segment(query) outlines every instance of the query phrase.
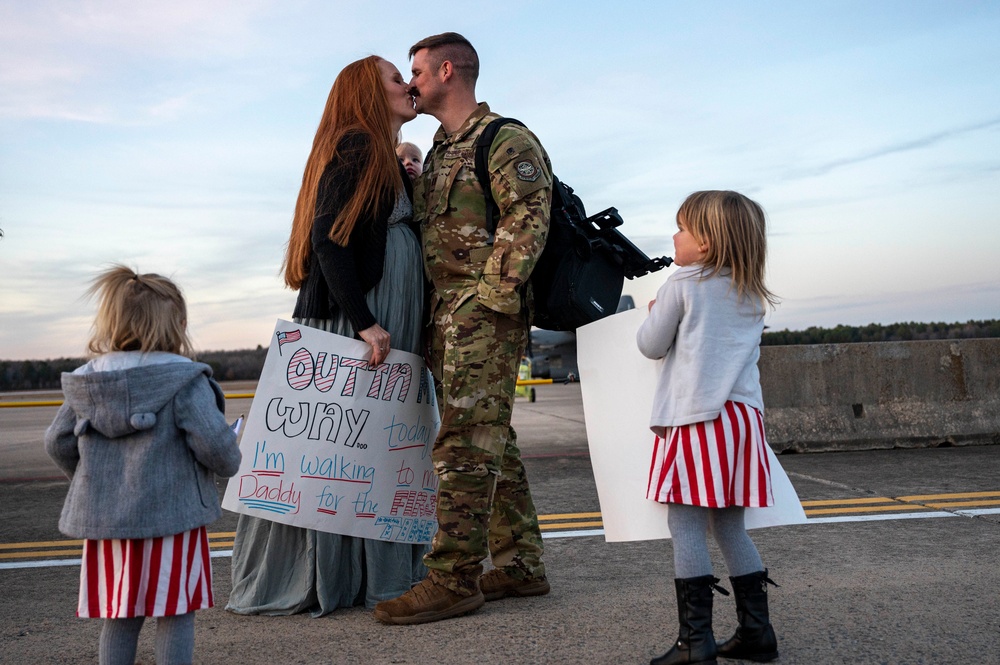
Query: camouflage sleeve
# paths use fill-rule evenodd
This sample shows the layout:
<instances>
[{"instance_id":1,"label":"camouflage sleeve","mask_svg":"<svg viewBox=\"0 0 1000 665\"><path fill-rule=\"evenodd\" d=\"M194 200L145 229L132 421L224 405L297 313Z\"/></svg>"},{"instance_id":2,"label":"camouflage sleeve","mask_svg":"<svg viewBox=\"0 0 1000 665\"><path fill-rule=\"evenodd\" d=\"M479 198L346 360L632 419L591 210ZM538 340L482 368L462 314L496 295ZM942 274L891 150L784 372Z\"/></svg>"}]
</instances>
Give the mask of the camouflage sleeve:
<instances>
[{"instance_id":1,"label":"camouflage sleeve","mask_svg":"<svg viewBox=\"0 0 1000 665\"><path fill-rule=\"evenodd\" d=\"M551 200L552 175L548 158L536 139L526 129L513 125L507 125L498 132L488 166L494 198L500 212L492 253L486 264L482 278L478 285L478 299L483 305L501 313L515 315L520 312L522 287L530 275L542 251L548 231Z\"/></svg>"}]
</instances>

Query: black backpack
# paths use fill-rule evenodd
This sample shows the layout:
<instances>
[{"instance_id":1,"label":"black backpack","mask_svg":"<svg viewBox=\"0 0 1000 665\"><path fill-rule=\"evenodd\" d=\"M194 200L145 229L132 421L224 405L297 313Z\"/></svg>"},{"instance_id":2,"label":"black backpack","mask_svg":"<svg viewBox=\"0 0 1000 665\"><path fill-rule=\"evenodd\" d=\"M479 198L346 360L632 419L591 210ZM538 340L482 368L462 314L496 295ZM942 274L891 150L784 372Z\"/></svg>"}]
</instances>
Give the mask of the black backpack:
<instances>
[{"instance_id":1,"label":"black backpack","mask_svg":"<svg viewBox=\"0 0 1000 665\"><path fill-rule=\"evenodd\" d=\"M553 176L552 200L549 231L544 249L530 277L534 294L534 326L551 331L570 331L616 312L622 293L624 278L632 279L669 266L673 259L666 257L650 259L616 229L624 222L614 207L587 218L583 203L573 190ZM494 235L499 219L499 210L492 196L487 165L492 144L498 131L505 123L524 124L512 118L498 118L489 123L475 143L475 172L486 198L486 207L489 233Z\"/></svg>"}]
</instances>

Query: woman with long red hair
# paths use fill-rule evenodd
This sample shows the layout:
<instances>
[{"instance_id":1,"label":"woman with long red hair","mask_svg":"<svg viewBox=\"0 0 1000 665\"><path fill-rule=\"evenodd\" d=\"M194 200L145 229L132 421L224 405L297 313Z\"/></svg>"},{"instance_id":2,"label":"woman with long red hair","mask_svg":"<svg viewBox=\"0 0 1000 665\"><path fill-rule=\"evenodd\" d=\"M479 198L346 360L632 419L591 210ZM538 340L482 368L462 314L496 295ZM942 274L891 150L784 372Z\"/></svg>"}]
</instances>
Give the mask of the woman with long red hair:
<instances>
[{"instance_id":1,"label":"woman with long red hair","mask_svg":"<svg viewBox=\"0 0 1000 665\"><path fill-rule=\"evenodd\" d=\"M417 116L408 86L394 65L374 55L345 66L334 82L305 167L284 262L285 284L299 291L292 318L299 323L343 335L359 337L371 346L371 364L380 364L391 347L420 354L424 291L422 261L417 231L413 224L411 183L394 152L402 125ZM398 596L426 575L421 558L427 546L371 540L316 531L240 515L232 558L233 589L227 609L236 613L282 615L309 611L319 617L337 608L364 604L370 608L381 600Z\"/></svg>"}]
</instances>

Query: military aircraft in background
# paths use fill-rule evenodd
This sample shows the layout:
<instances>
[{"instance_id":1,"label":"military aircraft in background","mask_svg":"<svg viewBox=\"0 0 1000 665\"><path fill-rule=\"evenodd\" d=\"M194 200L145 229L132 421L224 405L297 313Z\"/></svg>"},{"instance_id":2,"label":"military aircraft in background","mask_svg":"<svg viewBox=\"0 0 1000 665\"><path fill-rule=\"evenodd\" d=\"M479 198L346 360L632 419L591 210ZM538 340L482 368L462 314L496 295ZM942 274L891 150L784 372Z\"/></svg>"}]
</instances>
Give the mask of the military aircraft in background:
<instances>
[{"instance_id":1,"label":"military aircraft in background","mask_svg":"<svg viewBox=\"0 0 1000 665\"><path fill-rule=\"evenodd\" d=\"M577 361L576 332L568 332L533 329L530 334L530 343L526 354L531 362L531 378L551 379L556 382L574 382L579 380L579 373ZM631 295L622 295L616 313L636 308Z\"/></svg>"}]
</instances>

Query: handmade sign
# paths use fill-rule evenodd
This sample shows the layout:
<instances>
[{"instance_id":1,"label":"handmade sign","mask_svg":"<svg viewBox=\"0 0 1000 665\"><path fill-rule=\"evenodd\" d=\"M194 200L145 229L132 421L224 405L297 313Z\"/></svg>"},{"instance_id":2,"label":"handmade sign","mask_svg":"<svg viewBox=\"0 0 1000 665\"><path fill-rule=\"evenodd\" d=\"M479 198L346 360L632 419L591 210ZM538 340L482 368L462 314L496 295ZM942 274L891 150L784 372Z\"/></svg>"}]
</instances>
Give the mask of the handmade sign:
<instances>
[{"instance_id":1,"label":"handmade sign","mask_svg":"<svg viewBox=\"0 0 1000 665\"><path fill-rule=\"evenodd\" d=\"M667 522L668 506L646 499L646 494L654 437L648 425L661 361L650 360L640 354L635 341L637 330L649 314L645 307L607 317L577 330L577 349L587 433L604 526L606 540L610 542L670 538ZM773 452L767 448L775 505L767 508L748 508L745 513L747 528L804 523L806 518L795 491Z\"/></svg>"},{"instance_id":2,"label":"handmade sign","mask_svg":"<svg viewBox=\"0 0 1000 665\"><path fill-rule=\"evenodd\" d=\"M241 439L242 462L239 473L229 480L222 507L277 522L329 532L397 542L429 542L436 529L437 478L431 464L431 450L440 425L431 376L420 356L392 349L381 365L370 367L371 348L363 342L279 319Z\"/></svg>"}]
</instances>

